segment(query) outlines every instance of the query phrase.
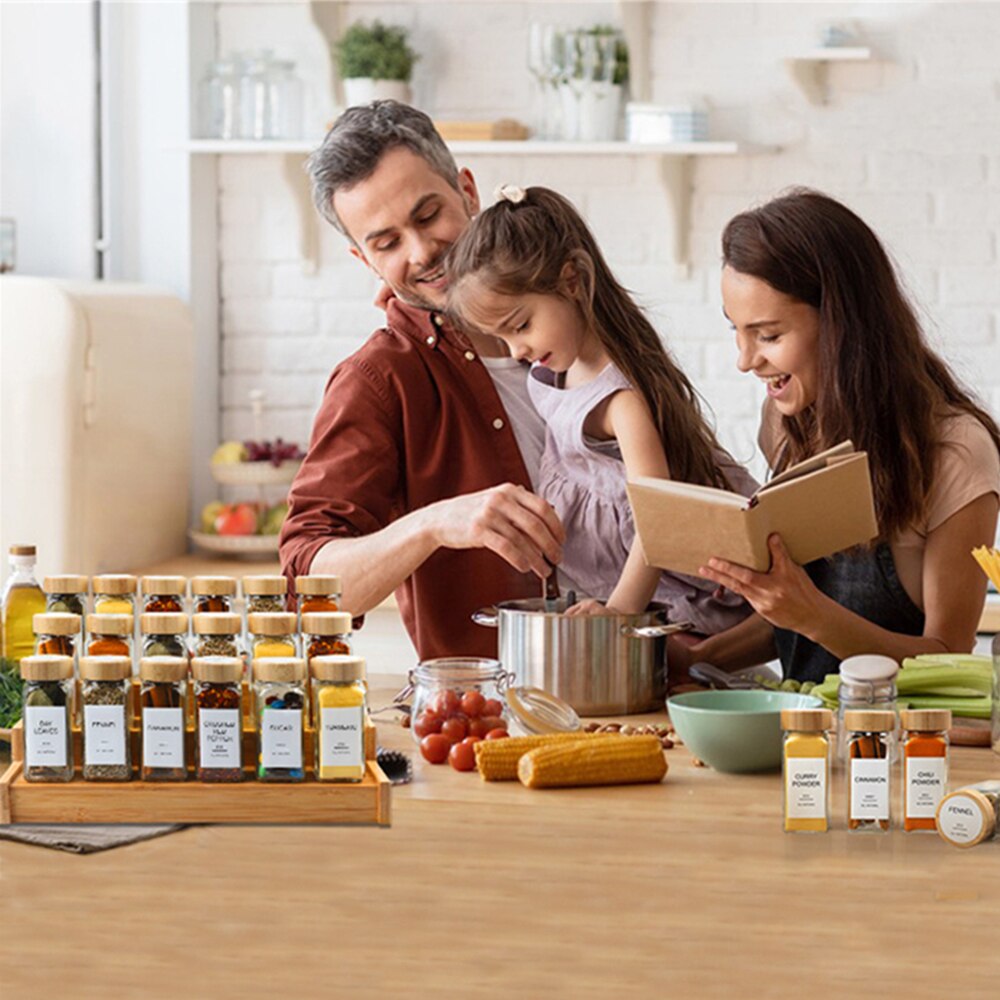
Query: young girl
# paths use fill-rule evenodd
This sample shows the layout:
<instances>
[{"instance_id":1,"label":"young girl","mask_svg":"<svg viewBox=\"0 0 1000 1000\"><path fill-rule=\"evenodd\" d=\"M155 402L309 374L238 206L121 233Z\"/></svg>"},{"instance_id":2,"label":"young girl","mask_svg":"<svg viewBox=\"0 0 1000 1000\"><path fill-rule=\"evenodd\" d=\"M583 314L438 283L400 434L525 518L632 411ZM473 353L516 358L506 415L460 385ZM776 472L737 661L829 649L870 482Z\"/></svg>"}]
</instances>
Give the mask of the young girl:
<instances>
[{"instance_id":1,"label":"young girl","mask_svg":"<svg viewBox=\"0 0 1000 1000\"><path fill-rule=\"evenodd\" d=\"M665 349L653 327L612 274L585 223L567 200L546 188L505 188L494 206L477 217L453 248L448 261L449 309L458 324L501 338L517 360L533 363L528 378L530 397L548 424L538 492L554 506L567 532L560 569L587 594L606 600L607 608L623 613L644 612L651 599L666 604L671 621L689 620L702 634L713 634L742 620L750 611L742 600L703 580L646 567L626 495L626 476L650 475L752 493L757 484L721 448L703 417L694 389ZM591 599L576 606L576 614L603 611L602 605Z\"/></svg>"}]
</instances>

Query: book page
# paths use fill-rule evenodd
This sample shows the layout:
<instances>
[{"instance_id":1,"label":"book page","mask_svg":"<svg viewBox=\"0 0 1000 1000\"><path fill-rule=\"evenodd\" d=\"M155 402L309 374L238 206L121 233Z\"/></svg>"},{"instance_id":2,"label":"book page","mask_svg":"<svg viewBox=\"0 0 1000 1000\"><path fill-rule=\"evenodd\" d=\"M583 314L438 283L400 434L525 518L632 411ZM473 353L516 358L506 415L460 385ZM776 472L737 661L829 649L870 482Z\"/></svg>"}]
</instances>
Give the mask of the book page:
<instances>
[{"instance_id":1,"label":"book page","mask_svg":"<svg viewBox=\"0 0 1000 1000\"><path fill-rule=\"evenodd\" d=\"M661 492L665 494L691 498L728 507L743 509L750 505L750 500L742 495L717 488L652 477L640 477L628 480L628 482Z\"/></svg>"},{"instance_id":2,"label":"book page","mask_svg":"<svg viewBox=\"0 0 1000 1000\"><path fill-rule=\"evenodd\" d=\"M756 495L763 493L773 487L790 481L849 458L856 453L852 442L848 440L792 466L772 478L759 488Z\"/></svg>"}]
</instances>

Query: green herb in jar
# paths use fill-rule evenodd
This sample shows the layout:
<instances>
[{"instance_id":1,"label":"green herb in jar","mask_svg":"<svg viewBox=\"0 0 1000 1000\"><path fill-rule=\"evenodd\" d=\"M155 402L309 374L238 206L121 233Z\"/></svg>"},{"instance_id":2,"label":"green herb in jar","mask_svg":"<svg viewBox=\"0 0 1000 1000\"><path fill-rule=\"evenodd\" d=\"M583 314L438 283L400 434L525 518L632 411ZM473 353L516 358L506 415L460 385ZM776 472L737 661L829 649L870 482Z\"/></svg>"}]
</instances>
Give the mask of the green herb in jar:
<instances>
[{"instance_id":1,"label":"green herb in jar","mask_svg":"<svg viewBox=\"0 0 1000 1000\"><path fill-rule=\"evenodd\" d=\"M130 658L115 656L89 656L80 660L81 690L81 702L83 709L83 742L84 748L83 777L88 780L126 781L131 779L131 759L127 710L131 671Z\"/></svg>"}]
</instances>

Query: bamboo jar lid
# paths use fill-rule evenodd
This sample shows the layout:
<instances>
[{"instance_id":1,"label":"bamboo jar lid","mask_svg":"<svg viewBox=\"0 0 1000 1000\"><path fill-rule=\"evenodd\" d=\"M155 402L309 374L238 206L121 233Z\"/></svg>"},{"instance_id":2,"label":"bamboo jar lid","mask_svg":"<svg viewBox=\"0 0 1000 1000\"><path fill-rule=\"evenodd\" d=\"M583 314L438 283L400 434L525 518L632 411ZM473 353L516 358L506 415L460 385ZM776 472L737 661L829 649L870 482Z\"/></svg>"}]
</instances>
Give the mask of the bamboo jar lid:
<instances>
[{"instance_id":1,"label":"bamboo jar lid","mask_svg":"<svg viewBox=\"0 0 1000 1000\"><path fill-rule=\"evenodd\" d=\"M896 727L896 716L894 712L883 710L851 710L844 713L844 723L847 730L857 732L892 732Z\"/></svg>"},{"instance_id":2,"label":"bamboo jar lid","mask_svg":"<svg viewBox=\"0 0 1000 1000\"><path fill-rule=\"evenodd\" d=\"M36 546L32 545L26 545L14 544L9 547L9 555L14 556L26 557L29 556L36 556Z\"/></svg>"},{"instance_id":3,"label":"bamboo jar lid","mask_svg":"<svg viewBox=\"0 0 1000 1000\"><path fill-rule=\"evenodd\" d=\"M241 632L241 619L239 614L220 612L216 613L202 613L193 615L193 625L195 633L201 635L234 635Z\"/></svg>"},{"instance_id":4,"label":"bamboo jar lid","mask_svg":"<svg viewBox=\"0 0 1000 1000\"><path fill-rule=\"evenodd\" d=\"M186 658L171 656L156 656L152 657L143 657L140 661L140 676L142 680L161 683L175 683L186 679L188 671L188 664Z\"/></svg>"},{"instance_id":5,"label":"bamboo jar lid","mask_svg":"<svg viewBox=\"0 0 1000 1000\"><path fill-rule=\"evenodd\" d=\"M249 614L247 619L249 632L255 635L274 636L284 636L292 634L296 631L296 617L294 613L278 612L258 612Z\"/></svg>"},{"instance_id":6,"label":"bamboo jar lid","mask_svg":"<svg viewBox=\"0 0 1000 1000\"><path fill-rule=\"evenodd\" d=\"M32 621L33 632L37 635L76 636L81 628L81 616L74 613L59 613L54 612L34 614Z\"/></svg>"},{"instance_id":7,"label":"bamboo jar lid","mask_svg":"<svg viewBox=\"0 0 1000 1000\"><path fill-rule=\"evenodd\" d=\"M304 659L293 657L262 657L254 659L252 665L253 675L256 680L269 682L290 683L301 681L306 677L306 664Z\"/></svg>"},{"instance_id":8,"label":"bamboo jar lid","mask_svg":"<svg viewBox=\"0 0 1000 1000\"><path fill-rule=\"evenodd\" d=\"M97 594L118 595L126 595L135 594L137 587L137 579L134 575L120 574L95 575L92 580L93 592Z\"/></svg>"},{"instance_id":9,"label":"bamboo jar lid","mask_svg":"<svg viewBox=\"0 0 1000 1000\"><path fill-rule=\"evenodd\" d=\"M140 624L143 634L179 634L186 633L188 625L188 617L185 613L167 612L148 612L140 615Z\"/></svg>"},{"instance_id":10,"label":"bamboo jar lid","mask_svg":"<svg viewBox=\"0 0 1000 1000\"><path fill-rule=\"evenodd\" d=\"M243 672L243 661L238 657L215 656L211 657L194 657L191 662L191 671L195 679L201 682L212 683L233 683L241 680Z\"/></svg>"},{"instance_id":11,"label":"bamboo jar lid","mask_svg":"<svg viewBox=\"0 0 1000 1000\"><path fill-rule=\"evenodd\" d=\"M21 658L20 664L20 673L22 678L27 681L64 680L73 677L73 657L58 655L34 655Z\"/></svg>"},{"instance_id":12,"label":"bamboo jar lid","mask_svg":"<svg viewBox=\"0 0 1000 1000\"><path fill-rule=\"evenodd\" d=\"M280 576L243 576L243 589L244 595L285 595L287 591L287 578Z\"/></svg>"},{"instance_id":13,"label":"bamboo jar lid","mask_svg":"<svg viewBox=\"0 0 1000 1000\"><path fill-rule=\"evenodd\" d=\"M308 575L296 577L295 584L296 595L325 595L341 593L341 578L337 576Z\"/></svg>"},{"instance_id":14,"label":"bamboo jar lid","mask_svg":"<svg viewBox=\"0 0 1000 1000\"><path fill-rule=\"evenodd\" d=\"M302 615L302 630L304 634L325 636L349 634L352 632L352 615L346 612L310 612Z\"/></svg>"},{"instance_id":15,"label":"bamboo jar lid","mask_svg":"<svg viewBox=\"0 0 1000 1000\"><path fill-rule=\"evenodd\" d=\"M781 726L783 730L803 732L825 732L833 729L833 721L832 712L827 709L782 709L781 714Z\"/></svg>"},{"instance_id":16,"label":"bamboo jar lid","mask_svg":"<svg viewBox=\"0 0 1000 1000\"><path fill-rule=\"evenodd\" d=\"M182 576L144 576L141 582L142 594L146 596L151 595L185 596L187 589L187 579Z\"/></svg>"},{"instance_id":17,"label":"bamboo jar lid","mask_svg":"<svg viewBox=\"0 0 1000 1000\"><path fill-rule=\"evenodd\" d=\"M67 574L43 577L43 589L48 594L88 593L88 577L84 575Z\"/></svg>"},{"instance_id":18,"label":"bamboo jar lid","mask_svg":"<svg viewBox=\"0 0 1000 1000\"><path fill-rule=\"evenodd\" d=\"M79 668L81 680L123 680L131 677L132 671L131 659L126 656L86 656L80 658Z\"/></svg>"},{"instance_id":19,"label":"bamboo jar lid","mask_svg":"<svg viewBox=\"0 0 1000 1000\"><path fill-rule=\"evenodd\" d=\"M197 596L235 596L237 592L237 581L234 577L220 576L199 576L191 579L190 584L191 594Z\"/></svg>"},{"instance_id":20,"label":"bamboo jar lid","mask_svg":"<svg viewBox=\"0 0 1000 1000\"><path fill-rule=\"evenodd\" d=\"M939 835L951 845L961 847L972 847L992 837L996 829L997 817L991 800L976 788L963 788L945 795L939 804L936 816L936 823Z\"/></svg>"},{"instance_id":21,"label":"bamboo jar lid","mask_svg":"<svg viewBox=\"0 0 1000 1000\"><path fill-rule=\"evenodd\" d=\"M342 654L312 657L309 664L311 673L316 680L340 682L348 682L366 679L366 662L364 657Z\"/></svg>"},{"instance_id":22,"label":"bamboo jar lid","mask_svg":"<svg viewBox=\"0 0 1000 1000\"><path fill-rule=\"evenodd\" d=\"M952 722L952 714L950 710L940 709L931 709L915 710L901 710L900 716L902 727L908 731L925 732L942 732L951 728Z\"/></svg>"},{"instance_id":23,"label":"bamboo jar lid","mask_svg":"<svg viewBox=\"0 0 1000 1000\"><path fill-rule=\"evenodd\" d=\"M134 617L129 614L88 614L86 620L88 632L92 634L124 636L131 635L134 627Z\"/></svg>"}]
</instances>

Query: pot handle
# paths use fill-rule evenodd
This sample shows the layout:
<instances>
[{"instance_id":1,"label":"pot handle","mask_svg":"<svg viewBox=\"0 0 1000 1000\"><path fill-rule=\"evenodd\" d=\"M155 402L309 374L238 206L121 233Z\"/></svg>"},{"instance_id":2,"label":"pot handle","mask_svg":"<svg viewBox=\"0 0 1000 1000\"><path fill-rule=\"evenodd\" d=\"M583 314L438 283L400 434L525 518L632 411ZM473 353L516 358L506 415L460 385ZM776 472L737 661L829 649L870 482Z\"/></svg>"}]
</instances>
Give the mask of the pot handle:
<instances>
[{"instance_id":1,"label":"pot handle","mask_svg":"<svg viewBox=\"0 0 1000 1000\"><path fill-rule=\"evenodd\" d=\"M498 612L496 607L485 607L474 612L471 616L471 620L475 623L481 626L493 628L498 628Z\"/></svg>"},{"instance_id":2,"label":"pot handle","mask_svg":"<svg viewBox=\"0 0 1000 1000\"><path fill-rule=\"evenodd\" d=\"M623 625L620 630L621 635L630 638L658 638L684 631L691 631L695 625L689 621L673 623L659 625L637 626Z\"/></svg>"}]
</instances>

